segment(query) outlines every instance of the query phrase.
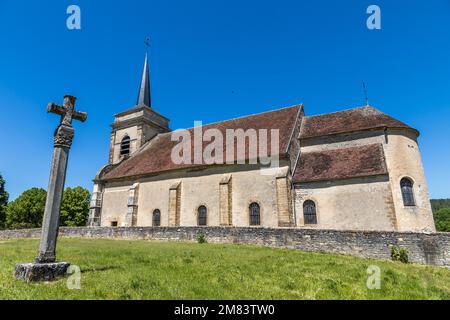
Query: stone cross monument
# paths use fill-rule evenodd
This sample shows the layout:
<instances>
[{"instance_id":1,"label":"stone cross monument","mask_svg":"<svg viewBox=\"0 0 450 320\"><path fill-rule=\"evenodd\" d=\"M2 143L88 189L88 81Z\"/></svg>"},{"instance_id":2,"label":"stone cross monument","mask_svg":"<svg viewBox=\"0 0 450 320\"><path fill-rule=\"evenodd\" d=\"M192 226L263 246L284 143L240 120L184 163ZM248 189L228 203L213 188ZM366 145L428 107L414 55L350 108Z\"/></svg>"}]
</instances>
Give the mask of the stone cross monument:
<instances>
[{"instance_id":1,"label":"stone cross monument","mask_svg":"<svg viewBox=\"0 0 450 320\"><path fill-rule=\"evenodd\" d=\"M76 98L67 94L64 98L64 105L60 106L53 103L48 104L47 112L55 113L61 116L61 121L54 134L54 148L49 181L44 215L43 219L41 239L39 250L35 263L18 264L16 267L15 277L29 281L52 280L65 274L69 264L65 262L56 262L56 245L59 226L60 210L63 193L69 152L74 135L74 130L71 123L73 119L83 122L87 119L87 114L83 112L78 112L74 108Z\"/></svg>"}]
</instances>

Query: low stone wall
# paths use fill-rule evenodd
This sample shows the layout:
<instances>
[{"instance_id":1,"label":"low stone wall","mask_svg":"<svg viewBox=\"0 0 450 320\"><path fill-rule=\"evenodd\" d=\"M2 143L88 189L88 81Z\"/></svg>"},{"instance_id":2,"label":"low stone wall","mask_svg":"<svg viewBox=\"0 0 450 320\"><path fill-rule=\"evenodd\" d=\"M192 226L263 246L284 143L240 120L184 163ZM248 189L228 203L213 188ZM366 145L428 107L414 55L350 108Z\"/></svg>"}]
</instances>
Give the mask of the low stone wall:
<instances>
[{"instance_id":1,"label":"low stone wall","mask_svg":"<svg viewBox=\"0 0 450 320\"><path fill-rule=\"evenodd\" d=\"M234 227L132 227L128 228L120 227L85 227L75 228L61 227L60 236L69 237L158 240L167 241L196 241L197 236L203 232L208 242L217 243L228 243L253 244L274 247L291 248L306 251L337 253L369 258L390 259L390 246L395 245L409 250L409 257L411 262L423 264L429 264L450 267L450 233L435 233L429 234L417 233L344 231L288 228L256 228ZM25 230L10 230L0 231L0 239L25 238L36 238L40 236L40 229L29 229Z\"/></svg>"}]
</instances>

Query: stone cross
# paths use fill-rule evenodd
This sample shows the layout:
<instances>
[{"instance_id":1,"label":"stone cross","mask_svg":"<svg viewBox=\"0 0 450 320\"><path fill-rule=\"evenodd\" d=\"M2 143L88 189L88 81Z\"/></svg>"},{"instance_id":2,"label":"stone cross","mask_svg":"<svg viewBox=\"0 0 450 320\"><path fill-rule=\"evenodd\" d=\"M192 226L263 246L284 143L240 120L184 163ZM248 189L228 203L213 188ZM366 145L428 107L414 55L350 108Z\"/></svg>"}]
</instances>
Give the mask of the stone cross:
<instances>
[{"instance_id":1,"label":"stone cross","mask_svg":"<svg viewBox=\"0 0 450 320\"><path fill-rule=\"evenodd\" d=\"M35 263L25 263L17 264L15 268L15 277L27 281L51 281L65 275L70 265L68 262L56 262L56 245L59 227L60 209L64 188L67 164L69 152L74 135L74 130L71 123L73 119L83 122L87 119L87 114L83 112L78 112L74 108L76 98L67 94L64 98L64 105L60 106L53 103L48 104L47 112L55 113L61 116L61 120L59 125L54 132L54 147L44 215L43 219L41 239L38 256L36 258Z\"/></svg>"},{"instance_id":2,"label":"stone cross","mask_svg":"<svg viewBox=\"0 0 450 320\"><path fill-rule=\"evenodd\" d=\"M87 119L87 113L76 111L74 107L76 98L67 94L64 98L64 105L60 106L53 103L48 104L47 112L54 113L61 116L61 121L54 134L54 148L49 181L44 215L42 227L42 232L39 253L36 259L36 263L53 263L56 259L56 244L59 226L60 210L64 187L69 151L74 135L74 130L71 123L73 119L83 122Z\"/></svg>"}]
</instances>

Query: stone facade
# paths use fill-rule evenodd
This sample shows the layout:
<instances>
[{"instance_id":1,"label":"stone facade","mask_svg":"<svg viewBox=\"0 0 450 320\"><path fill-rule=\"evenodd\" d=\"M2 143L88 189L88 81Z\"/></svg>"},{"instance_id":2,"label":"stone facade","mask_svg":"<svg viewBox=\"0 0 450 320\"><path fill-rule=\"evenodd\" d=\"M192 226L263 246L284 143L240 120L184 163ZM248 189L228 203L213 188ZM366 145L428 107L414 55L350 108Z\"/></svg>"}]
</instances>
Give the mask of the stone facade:
<instances>
[{"instance_id":1,"label":"stone facade","mask_svg":"<svg viewBox=\"0 0 450 320\"><path fill-rule=\"evenodd\" d=\"M384 176L376 176L369 178L356 178L343 181L321 182L316 182L297 184L295 188L295 206L297 214L297 226L301 227L305 227L303 215L303 203L308 200L312 200L316 204L317 216L317 225L305 225L309 228L349 230L377 230L390 231L395 230L395 226L390 214L393 209L392 199L390 185L388 178Z\"/></svg>"},{"instance_id":2,"label":"stone facade","mask_svg":"<svg viewBox=\"0 0 450 320\"><path fill-rule=\"evenodd\" d=\"M399 231L435 231L435 229L431 206L428 195L428 190L421 157L417 141L417 137L409 131L397 130L389 130L387 137L388 141L385 145L386 162L388 167L392 191L393 199ZM412 180L415 203L415 206L404 206L400 186L400 180L405 177Z\"/></svg>"},{"instance_id":3,"label":"stone facade","mask_svg":"<svg viewBox=\"0 0 450 320\"><path fill-rule=\"evenodd\" d=\"M168 125L169 120L146 106L142 105L115 115L115 122L111 125L112 131L110 141L110 148L109 161L111 164L115 164L125 159L125 158L120 152L121 143L124 137L128 136L130 139L130 155L137 151L148 141L158 134L169 131Z\"/></svg>"},{"instance_id":4,"label":"stone facade","mask_svg":"<svg viewBox=\"0 0 450 320\"><path fill-rule=\"evenodd\" d=\"M274 247L296 249L304 251L325 252L370 258L390 260L391 246L397 246L408 250L410 262L416 263L450 267L450 233L434 233L428 234L422 233L367 231L350 231L284 228L226 227L134 227L126 228L96 227L73 228L61 227L59 236L66 237L75 237L147 240L166 241L196 241L198 234L204 234L209 243L229 243L250 244ZM0 231L0 239L29 238L39 238L41 229L29 229L27 230L10 230Z\"/></svg>"},{"instance_id":5,"label":"stone facade","mask_svg":"<svg viewBox=\"0 0 450 320\"><path fill-rule=\"evenodd\" d=\"M187 135L187 147L179 148L178 139L170 132L168 119L156 112L150 104L150 93L147 58L146 57L137 106L115 115L110 142L109 162L94 178L94 190L89 221L89 226L153 226L153 212L161 212L160 226L195 226L199 224L198 213L199 207L206 208L206 225L211 226L234 226L241 227L258 224L262 227L290 227L322 229L431 232L435 230L423 167L417 140L419 131L369 106L356 108L315 116L306 116L303 104L199 126L182 131ZM214 147L214 159L220 151L222 160L209 162L203 156L210 146L212 130L223 139L218 144L224 149L219 151ZM268 157L276 156L281 160L277 169L264 174L260 171ZM405 203L400 185L406 178L413 186L408 188L408 195L414 198L413 205ZM190 152L190 161L179 163L173 159L173 151L181 149L184 155ZM260 213L255 221L250 221L250 206ZM260 132L270 132L270 143L268 137ZM261 149L268 151L266 155L260 155ZM305 220L304 206L309 212ZM236 137L229 142L224 137Z\"/></svg>"},{"instance_id":6,"label":"stone facade","mask_svg":"<svg viewBox=\"0 0 450 320\"><path fill-rule=\"evenodd\" d=\"M381 175L344 179L304 182L296 182L295 187L295 207L297 214L297 226L303 226L303 203L307 200L312 200L316 203L318 220L317 225L309 225L308 227L328 229L378 230L431 232L435 231L434 223L420 154L417 142L417 134L411 129L384 129L305 139L301 140L301 153L319 152L378 144L382 145L387 170L386 174ZM412 180L415 206L404 206L400 186L400 180L405 177Z\"/></svg>"},{"instance_id":7,"label":"stone facade","mask_svg":"<svg viewBox=\"0 0 450 320\"><path fill-rule=\"evenodd\" d=\"M261 210L261 223L265 226L275 227L293 225L292 220L288 184L286 176L287 172L287 162L281 169L270 175L262 175L259 166L247 167L243 171L241 166L218 166L194 170L184 170L136 179L134 183L130 185L127 181L106 183L103 187L100 225L105 227L113 225L126 226L126 216L130 209L128 205L131 190L135 184L139 184L137 202L132 205L137 218L134 226L152 226L152 214L155 209L159 209L161 213L161 226L197 226L197 211L200 206L205 206L207 210L207 225L212 226L228 225L241 226L249 226L249 205L254 202L259 203Z\"/></svg>"}]
</instances>

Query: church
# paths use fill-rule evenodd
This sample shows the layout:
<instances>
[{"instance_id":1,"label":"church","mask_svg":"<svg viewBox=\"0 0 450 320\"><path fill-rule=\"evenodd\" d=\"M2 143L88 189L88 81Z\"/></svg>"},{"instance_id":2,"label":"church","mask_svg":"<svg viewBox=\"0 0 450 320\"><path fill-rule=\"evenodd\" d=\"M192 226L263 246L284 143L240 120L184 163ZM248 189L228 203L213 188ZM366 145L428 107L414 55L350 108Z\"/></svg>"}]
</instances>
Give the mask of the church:
<instances>
[{"instance_id":1,"label":"church","mask_svg":"<svg viewBox=\"0 0 450 320\"><path fill-rule=\"evenodd\" d=\"M244 133L240 150L232 154L232 161L211 161L204 160L187 162L174 161L174 149L179 147L177 132L170 129L169 119L155 110L151 103L148 58L146 54L142 76L136 105L116 115L111 127L109 161L95 175L88 226L128 227L137 226L171 227L184 226L200 226L294 228L307 228L345 230L435 232L434 224L421 157L417 140L419 134L417 130L371 106L358 107L327 114L309 115L302 104L200 126L185 130L188 141L183 143L183 154L195 158L198 152L193 146L208 149L208 140L195 141L196 131L203 137L209 132L228 136L229 131ZM260 157L252 143L256 132L271 132L267 155L276 160L276 168L267 169L267 162ZM215 148L214 155L236 144L241 137L236 136L232 141L220 141L220 148Z\"/></svg>"}]
</instances>

